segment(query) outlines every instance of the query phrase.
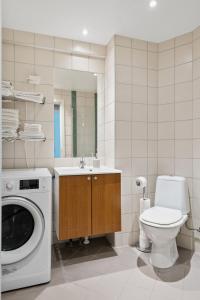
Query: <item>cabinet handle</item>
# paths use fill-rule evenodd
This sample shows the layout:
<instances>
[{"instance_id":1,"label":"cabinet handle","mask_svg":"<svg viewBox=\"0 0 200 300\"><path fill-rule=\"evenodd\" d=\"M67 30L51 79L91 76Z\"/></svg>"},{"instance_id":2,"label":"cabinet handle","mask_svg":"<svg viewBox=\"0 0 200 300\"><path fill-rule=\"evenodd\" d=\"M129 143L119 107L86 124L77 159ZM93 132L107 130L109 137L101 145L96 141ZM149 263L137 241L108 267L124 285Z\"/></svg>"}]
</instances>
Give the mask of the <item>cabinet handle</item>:
<instances>
[{"instance_id":1,"label":"cabinet handle","mask_svg":"<svg viewBox=\"0 0 200 300\"><path fill-rule=\"evenodd\" d=\"M96 176L94 176L94 180L97 180L99 178Z\"/></svg>"},{"instance_id":2,"label":"cabinet handle","mask_svg":"<svg viewBox=\"0 0 200 300\"><path fill-rule=\"evenodd\" d=\"M90 181L91 179L90 175L89 177L88 175L87 180Z\"/></svg>"}]
</instances>

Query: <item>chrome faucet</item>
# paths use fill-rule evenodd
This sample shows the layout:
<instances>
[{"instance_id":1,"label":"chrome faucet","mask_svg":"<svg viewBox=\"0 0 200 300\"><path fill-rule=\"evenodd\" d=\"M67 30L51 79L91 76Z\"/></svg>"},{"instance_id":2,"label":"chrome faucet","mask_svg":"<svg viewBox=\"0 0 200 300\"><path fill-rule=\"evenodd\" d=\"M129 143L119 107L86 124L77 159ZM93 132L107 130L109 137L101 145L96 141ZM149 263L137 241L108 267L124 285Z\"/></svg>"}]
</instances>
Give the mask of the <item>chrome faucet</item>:
<instances>
[{"instance_id":1,"label":"chrome faucet","mask_svg":"<svg viewBox=\"0 0 200 300\"><path fill-rule=\"evenodd\" d=\"M85 165L85 162L84 157L81 157L80 162L80 168L83 169L84 169Z\"/></svg>"}]
</instances>

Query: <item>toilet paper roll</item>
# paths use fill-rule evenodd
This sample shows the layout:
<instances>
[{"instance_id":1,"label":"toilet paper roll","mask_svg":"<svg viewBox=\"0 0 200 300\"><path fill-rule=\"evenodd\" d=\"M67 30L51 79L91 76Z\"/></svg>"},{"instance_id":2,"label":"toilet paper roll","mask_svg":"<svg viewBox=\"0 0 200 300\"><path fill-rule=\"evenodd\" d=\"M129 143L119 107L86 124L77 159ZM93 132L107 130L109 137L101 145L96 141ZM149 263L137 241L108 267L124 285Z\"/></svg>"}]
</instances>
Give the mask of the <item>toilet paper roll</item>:
<instances>
[{"instance_id":1,"label":"toilet paper roll","mask_svg":"<svg viewBox=\"0 0 200 300\"><path fill-rule=\"evenodd\" d=\"M139 242L139 246L141 250L144 250L149 248L150 246L150 242L143 229L141 222L140 223L140 229ZM150 208L150 199L148 198L141 198L140 201L140 214L142 214L145 210Z\"/></svg>"},{"instance_id":2,"label":"toilet paper roll","mask_svg":"<svg viewBox=\"0 0 200 300\"><path fill-rule=\"evenodd\" d=\"M140 214L142 214L145 210L150 208L150 199L148 198L141 198L140 201Z\"/></svg>"},{"instance_id":3,"label":"toilet paper roll","mask_svg":"<svg viewBox=\"0 0 200 300\"><path fill-rule=\"evenodd\" d=\"M145 177L141 177L141 176L137 178L136 179L136 184L139 190L140 189L146 188L147 184L147 179Z\"/></svg>"}]
</instances>

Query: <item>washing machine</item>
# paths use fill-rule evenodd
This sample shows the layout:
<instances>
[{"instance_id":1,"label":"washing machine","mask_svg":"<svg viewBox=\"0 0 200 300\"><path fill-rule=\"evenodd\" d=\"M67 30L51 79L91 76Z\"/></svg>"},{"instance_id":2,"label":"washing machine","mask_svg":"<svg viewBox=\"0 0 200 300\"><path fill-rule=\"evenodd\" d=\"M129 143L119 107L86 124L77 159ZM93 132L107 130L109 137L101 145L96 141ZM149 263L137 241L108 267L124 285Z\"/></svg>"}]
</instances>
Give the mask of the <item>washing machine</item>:
<instances>
[{"instance_id":1,"label":"washing machine","mask_svg":"<svg viewBox=\"0 0 200 300\"><path fill-rule=\"evenodd\" d=\"M49 282L51 278L51 239L52 217L52 177L48 169L42 168L34 169L11 169L2 171L2 250L1 254L2 272L2 291L6 291Z\"/></svg>"}]
</instances>

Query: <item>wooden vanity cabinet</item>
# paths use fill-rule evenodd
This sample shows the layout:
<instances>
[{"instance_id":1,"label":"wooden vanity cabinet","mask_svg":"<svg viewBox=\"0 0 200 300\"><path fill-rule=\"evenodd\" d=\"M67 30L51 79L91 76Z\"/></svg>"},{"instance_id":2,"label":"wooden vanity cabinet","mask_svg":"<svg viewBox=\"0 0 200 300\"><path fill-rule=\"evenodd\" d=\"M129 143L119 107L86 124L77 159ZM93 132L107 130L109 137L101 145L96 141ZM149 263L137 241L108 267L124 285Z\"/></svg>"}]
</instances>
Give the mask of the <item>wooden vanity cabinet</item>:
<instances>
[{"instance_id":1,"label":"wooden vanity cabinet","mask_svg":"<svg viewBox=\"0 0 200 300\"><path fill-rule=\"evenodd\" d=\"M72 238L76 238L84 236L91 235L91 176L80 175L82 176L60 176L59 179L59 232L58 236L59 240L64 240Z\"/></svg>"},{"instance_id":2,"label":"wooden vanity cabinet","mask_svg":"<svg viewBox=\"0 0 200 300\"><path fill-rule=\"evenodd\" d=\"M75 175L60 176L58 188L59 188L59 203L57 227L59 229L57 233L59 240L89 236L114 232L121 230L121 174L102 174L100 175Z\"/></svg>"},{"instance_id":3,"label":"wooden vanity cabinet","mask_svg":"<svg viewBox=\"0 0 200 300\"><path fill-rule=\"evenodd\" d=\"M116 232L121 230L121 185L120 181L121 181L120 174L107 174L103 175L96 175L92 176L92 235Z\"/></svg>"}]
</instances>

